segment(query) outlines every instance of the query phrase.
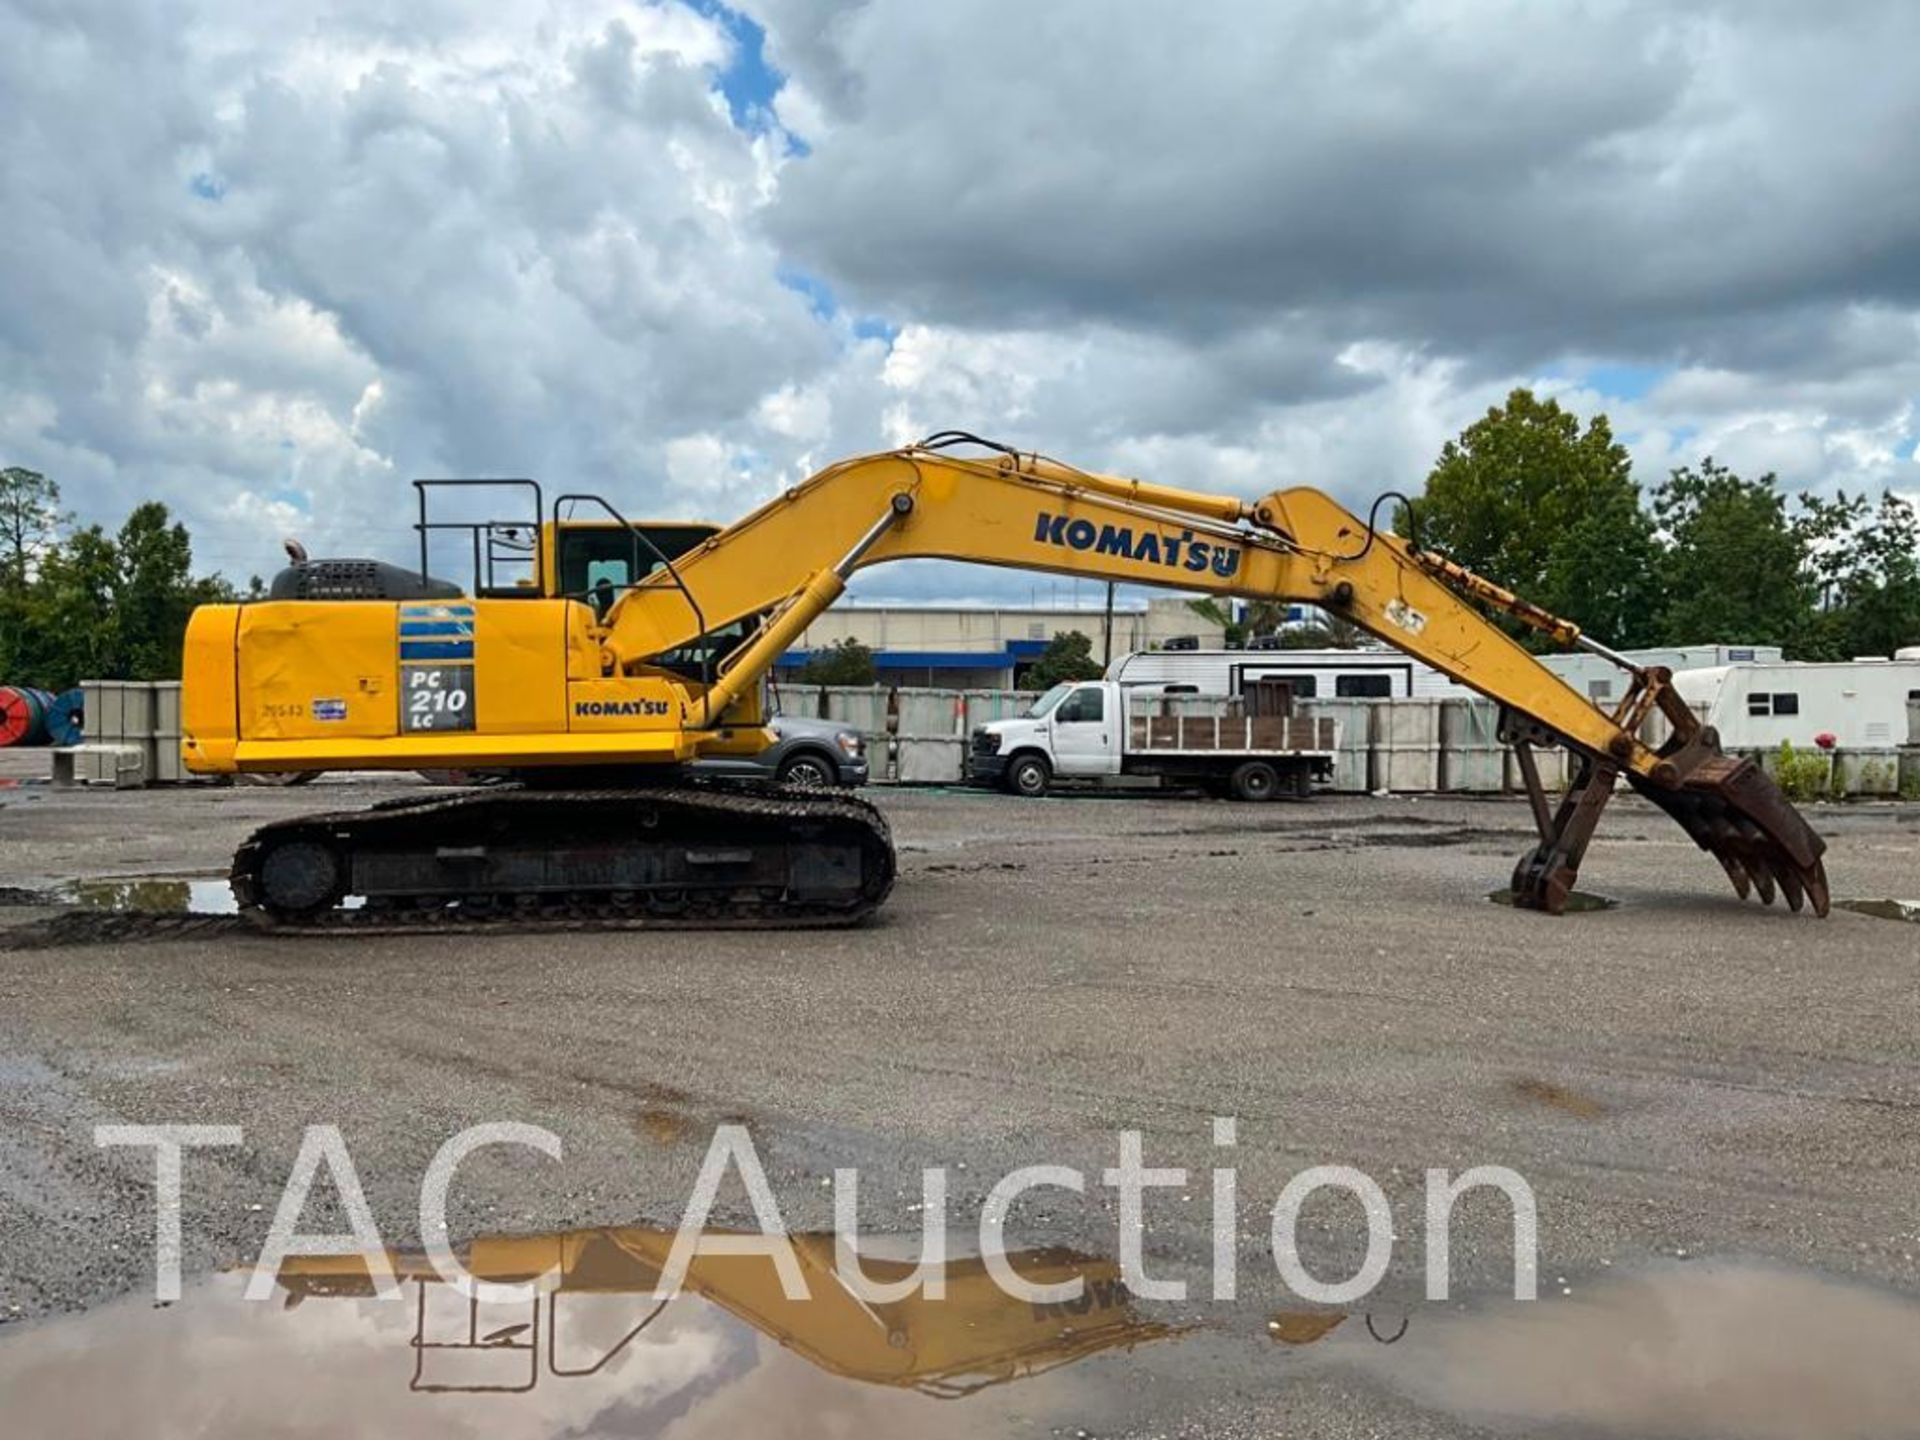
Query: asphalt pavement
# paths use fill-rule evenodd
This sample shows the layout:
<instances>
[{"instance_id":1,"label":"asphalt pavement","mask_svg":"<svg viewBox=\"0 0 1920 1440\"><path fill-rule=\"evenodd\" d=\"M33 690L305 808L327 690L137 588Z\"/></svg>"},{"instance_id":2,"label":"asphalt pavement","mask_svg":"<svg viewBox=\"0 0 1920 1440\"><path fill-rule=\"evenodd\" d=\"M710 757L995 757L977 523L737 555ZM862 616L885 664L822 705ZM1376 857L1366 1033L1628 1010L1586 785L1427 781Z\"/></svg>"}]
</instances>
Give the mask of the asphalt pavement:
<instances>
[{"instance_id":1,"label":"asphalt pavement","mask_svg":"<svg viewBox=\"0 0 1920 1440\"><path fill-rule=\"evenodd\" d=\"M0 1318L24 1322L86 1311L152 1287L151 1154L94 1145L97 1124L239 1125L243 1143L188 1156L181 1205L188 1282L257 1255L308 1125L337 1125L385 1239L417 1245L420 1177L444 1140L481 1121L523 1121L560 1137L561 1159L496 1147L463 1162L448 1218L453 1237L676 1222L717 1126L745 1126L790 1229L830 1226L835 1169L856 1167L863 1229L918 1235L923 1168L946 1169L950 1227L971 1233L990 1186L1023 1165L1071 1166L1088 1176L1086 1195L1034 1190L1007 1221L1015 1242L1110 1257L1118 1247L1114 1192L1099 1182L1125 1131L1140 1131L1146 1164L1191 1172L1147 1199L1147 1269L1191 1282L1179 1321L1248 1336L1292 1303L1271 1255L1269 1211L1289 1179L1318 1164L1357 1167L1388 1197L1395 1240L1377 1308L1420 1311L1428 1169L1508 1166L1538 1199L1542 1293L1577 1293L1614 1275L1754 1262L1920 1296L1920 926L1839 910L1824 922L1736 899L1716 865L1658 813L1625 797L1610 808L1581 878L1613 907L1555 919L1489 904L1532 834L1525 805L1505 799L1339 798L1258 807L1196 799L872 790L901 846L902 879L878 920L852 931L290 939L254 936L228 920L106 941L43 944L49 888L80 878L216 875L241 836L262 820L394 794L390 784L133 792L0 790L0 1036ZM1281 1385L1263 1343L1159 1348L1113 1382L1133 1398L1095 1427L1215 1433L1277 1416L1316 1432L1458 1433L1487 1415L1346 1367L1301 1368ZM1920 895L1920 806L1818 806L1836 896L1878 900ZM1450 1233L1457 1295L1494 1296L1512 1283L1511 1211L1489 1190L1461 1200ZM1351 1274L1368 1243L1358 1203L1323 1190L1301 1212L1299 1255L1316 1275ZM1211 1169L1237 1171L1237 1299L1215 1302ZM715 1221L751 1221L746 1193L728 1182ZM318 1187L308 1228L338 1215Z\"/></svg>"}]
</instances>

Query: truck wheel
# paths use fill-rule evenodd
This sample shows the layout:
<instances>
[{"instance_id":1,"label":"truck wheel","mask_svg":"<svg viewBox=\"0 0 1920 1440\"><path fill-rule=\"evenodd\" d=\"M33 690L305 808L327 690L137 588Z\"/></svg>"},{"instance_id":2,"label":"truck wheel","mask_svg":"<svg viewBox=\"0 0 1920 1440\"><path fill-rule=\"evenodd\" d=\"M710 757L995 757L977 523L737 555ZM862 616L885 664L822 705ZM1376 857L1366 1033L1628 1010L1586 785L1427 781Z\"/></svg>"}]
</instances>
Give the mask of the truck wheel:
<instances>
[{"instance_id":1,"label":"truck wheel","mask_svg":"<svg viewBox=\"0 0 1920 1440\"><path fill-rule=\"evenodd\" d=\"M1007 774L1008 787L1014 794L1029 798L1036 798L1045 795L1050 783L1050 768L1045 759L1037 755L1028 754L1016 758L1009 767Z\"/></svg>"},{"instance_id":2,"label":"truck wheel","mask_svg":"<svg viewBox=\"0 0 1920 1440\"><path fill-rule=\"evenodd\" d=\"M1230 776L1229 785L1232 796L1241 801L1266 801L1272 799L1278 789L1279 777L1274 767L1265 761L1248 761L1237 767Z\"/></svg>"},{"instance_id":3,"label":"truck wheel","mask_svg":"<svg viewBox=\"0 0 1920 1440\"><path fill-rule=\"evenodd\" d=\"M787 759L780 767L776 778L782 783L810 788L830 788L838 782L830 761L810 752L804 752Z\"/></svg>"}]
</instances>

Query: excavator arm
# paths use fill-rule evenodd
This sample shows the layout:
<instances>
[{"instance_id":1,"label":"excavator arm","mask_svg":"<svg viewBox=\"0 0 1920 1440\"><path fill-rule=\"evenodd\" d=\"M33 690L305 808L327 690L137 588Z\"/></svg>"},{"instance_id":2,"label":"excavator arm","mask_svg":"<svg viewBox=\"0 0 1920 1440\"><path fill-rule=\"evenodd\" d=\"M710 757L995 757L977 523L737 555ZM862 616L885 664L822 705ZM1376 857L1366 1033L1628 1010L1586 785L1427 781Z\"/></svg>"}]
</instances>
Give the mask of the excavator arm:
<instances>
[{"instance_id":1,"label":"excavator arm","mask_svg":"<svg viewBox=\"0 0 1920 1440\"><path fill-rule=\"evenodd\" d=\"M1540 842L1515 869L1514 894L1520 904L1556 913L1563 909L1598 817L1620 778L1668 813L1724 867L1737 890L1828 913L1821 840L1751 760L1730 757L1673 690L1665 669L1637 667L1561 620L1443 558L1354 515L1311 488L1278 489L1253 502L1098 474L949 431L914 446L832 465L708 540L674 567L625 592L609 612L600 643L608 674L643 673L655 657L698 639L702 631L754 616L766 617L708 687L689 686L683 722L691 729L714 729L812 622L840 596L854 570L902 558L940 558L1251 599L1310 603L1353 623L1501 705L1501 736L1515 747L1529 782ZM1604 711L1565 684L1482 612L1502 611L1566 646L1578 645L1612 659L1632 676L1626 695ZM1530 747L1563 744L1579 761L1577 778L1556 806L1540 786ZM1655 707L1667 718L1670 735L1656 750L1639 737Z\"/></svg>"}]
</instances>

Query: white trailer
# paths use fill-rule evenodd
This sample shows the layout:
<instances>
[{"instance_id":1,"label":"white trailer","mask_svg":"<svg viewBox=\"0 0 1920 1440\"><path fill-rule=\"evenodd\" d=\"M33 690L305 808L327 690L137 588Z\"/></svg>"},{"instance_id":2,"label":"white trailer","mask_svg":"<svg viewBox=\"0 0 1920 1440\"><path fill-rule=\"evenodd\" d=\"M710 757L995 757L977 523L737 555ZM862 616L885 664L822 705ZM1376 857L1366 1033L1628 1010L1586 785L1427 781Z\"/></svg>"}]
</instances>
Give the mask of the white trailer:
<instances>
[{"instance_id":1,"label":"white trailer","mask_svg":"<svg viewBox=\"0 0 1920 1440\"><path fill-rule=\"evenodd\" d=\"M1685 646L1632 649L1621 652L1628 660L1645 667L1662 666L1674 672L1717 667L1745 662L1778 663L1784 658L1780 646L1689 645ZM1611 709L1625 693L1631 677L1606 658L1582 651L1537 656L1541 664L1601 708Z\"/></svg>"},{"instance_id":2,"label":"white trailer","mask_svg":"<svg viewBox=\"0 0 1920 1440\"><path fill-rule=\"evenodd\" d=\"M1425 663L1394 650L1291 650L1151 651L1128 654L1111 662L1105 678L1128 688L1149 687L1177 693L1235 696L1248 695L1261 680L1285 682L1296 700L1440 698L1471 698L1473 693Z\"/></svg>"},{"instance_id":3,"label":"white trailer","mask_svg":"<svg viewBox=\"0 0 1920 1440\"><path fill-rule=\"evenodd\" d=\"M1785 662L1724 665L1675 673L1674 688L1720 734L1722 745L1729 751L1773 750L1785 740L1798 748L1811 748L1817 735L1830 733L1841 750L1882 750L1908 743L1909 701L1920 701L1920 657L1895 659L1867 658L1844 662Z\"/></svg>"},{"instance_id":4,"label":"white trailer","mask_svg":"<svg viewBox=\"0 0 1920 1440\"><path fill-rule=\"evenodd\" d=\"M1099 782L1126 776L1195 785L1240 800L1266 800L1285 793L1306 798L1317 781L1331 781L1338 743L1338 724L1330 717L1260 712L1271 691L1243 698L1124 687L1111 679L1059 684L1037 699L1024 715L979 726L971 733L967 776L973 783L1001 787L1023 796L1043 796L1056 779Z\"/></svg>"}]
</instances>

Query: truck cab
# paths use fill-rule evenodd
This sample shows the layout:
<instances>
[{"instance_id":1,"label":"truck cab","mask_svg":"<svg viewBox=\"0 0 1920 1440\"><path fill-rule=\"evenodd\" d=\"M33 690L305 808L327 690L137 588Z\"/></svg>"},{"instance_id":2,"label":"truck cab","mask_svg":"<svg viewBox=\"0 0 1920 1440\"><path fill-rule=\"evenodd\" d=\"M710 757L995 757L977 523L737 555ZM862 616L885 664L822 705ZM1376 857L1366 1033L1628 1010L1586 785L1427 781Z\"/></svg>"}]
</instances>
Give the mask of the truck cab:
<instances>
[{"instance_id":1,"label":"truck cab","mask_svg":"<svg viewBox=\"0 0 1920 1440\"><path fill-rule=\"evenodd\" d=\"M968 780L1030 797L1044 795L1056 780L1100 782L1122 776L1158 778L1162 783L1196 785L1213 793L1244 800L1265 800L1283 794L1306 798L1317 781L1331 781L1337 742L1335 721L1294 715L1287 703L1283 713L1263 714L1258 699L1198 695L1188 686L1126 687L1111 679L1059 683L1038 697L1020 717L983 724L972 732L968 758Z\"/></svg>"},{"instance_id":2,"label":"truck cab","mask_svg":"<svg viewBox=\"0 0 1920 1440\"><path fill-rule=\"evenodd\" d=\"M1004 785L1022 795L1043 794L1053 778L1091 779L1122 774L1119 713L1121 697L1116 681L1060 682L1039 696L1020 717L985 724L974 731L969 754L969 776L975 783Z\"/></svg>"}]
</instances>

